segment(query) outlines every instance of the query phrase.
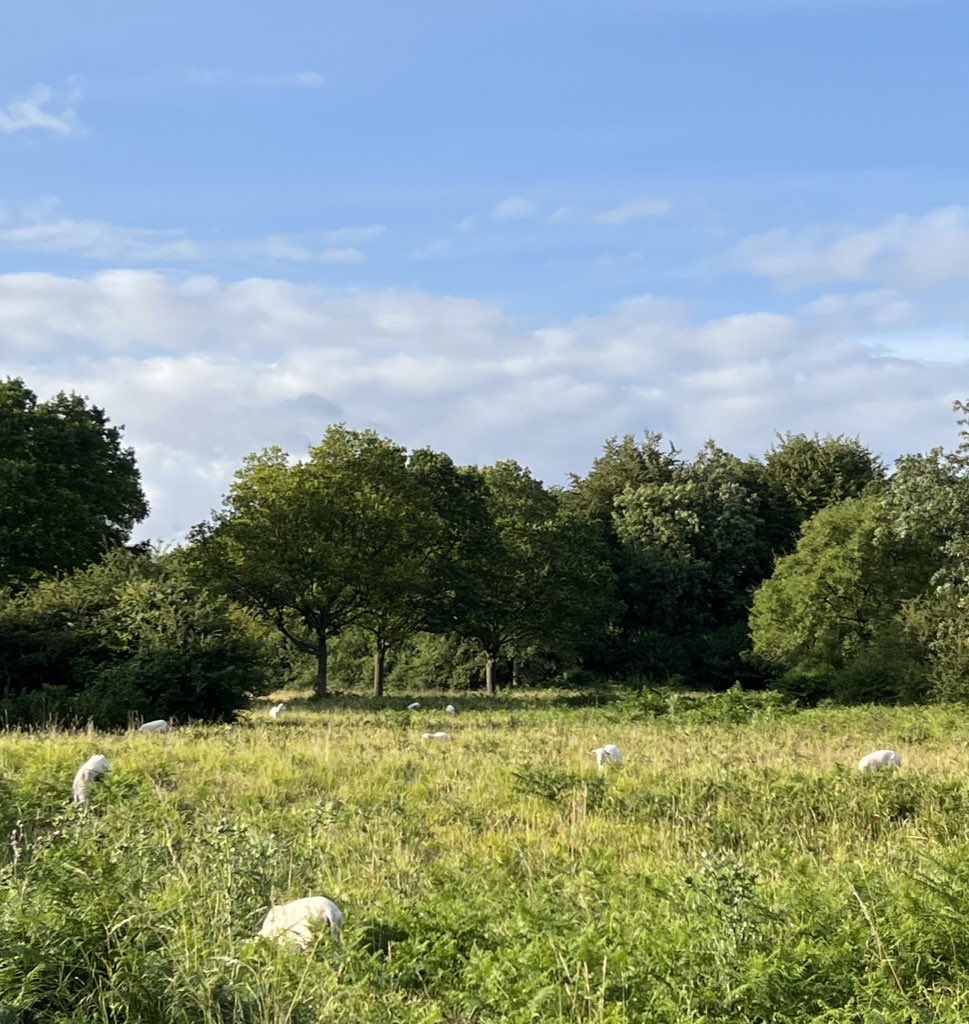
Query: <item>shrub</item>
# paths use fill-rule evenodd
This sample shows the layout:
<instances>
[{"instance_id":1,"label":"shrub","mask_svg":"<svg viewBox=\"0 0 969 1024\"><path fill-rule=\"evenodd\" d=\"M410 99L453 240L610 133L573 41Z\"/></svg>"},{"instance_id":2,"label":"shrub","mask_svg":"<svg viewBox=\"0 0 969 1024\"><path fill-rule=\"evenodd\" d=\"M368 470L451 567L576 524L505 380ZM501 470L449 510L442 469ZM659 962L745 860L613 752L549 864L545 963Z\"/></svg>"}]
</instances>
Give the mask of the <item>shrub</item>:
<instances>
[{"instance_id":1,"label":"shrub","mask_svg":"<svg viewBox=\"0 0 969 1024\"><path fill-rule=\"evenodd\" d=\"M254 694L267 690L266 657L247 616L222 598L195 587L159 557L116 550L98 564L58 580L46 582L0 606L0 687L0 711L9 723L22 724L89 719L102 728L123 726L132 714L203 720L231 720Z\"/></svg>"}]
</instances>

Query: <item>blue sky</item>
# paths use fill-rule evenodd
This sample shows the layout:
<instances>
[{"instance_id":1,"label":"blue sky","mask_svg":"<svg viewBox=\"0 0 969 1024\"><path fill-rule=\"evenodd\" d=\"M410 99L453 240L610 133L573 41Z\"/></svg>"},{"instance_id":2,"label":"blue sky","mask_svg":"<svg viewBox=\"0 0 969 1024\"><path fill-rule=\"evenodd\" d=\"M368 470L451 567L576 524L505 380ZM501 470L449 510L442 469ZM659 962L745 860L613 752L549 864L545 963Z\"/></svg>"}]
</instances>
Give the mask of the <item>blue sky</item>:
<instances>
[{"instance_id":1,"label":"blue sky","mask_svg":"<svg viewBox=\"0 0 969 1024\"><path fill-rule=\"evenodd\" d=\"M135 447L154 511L142 534L169 539L209 514L245 453L275 442L300 455L336 419L379 430L410 446L430 444L467 463L515 457L551 484L586 470L607 436L659 429L688 452L710 436L739 455L764 453L779 430L855 434L887 458L956 441L951 399L968 397L965 284L969 278L969 143L961 124L969 82L969 9L944 0L682 0L463 4L451 2L124 4L108 0L83 7L37 0L6 5L0 66L0 373L21 375L41 395L74 388L104 407Z\"/></svg>"}]
</instances>

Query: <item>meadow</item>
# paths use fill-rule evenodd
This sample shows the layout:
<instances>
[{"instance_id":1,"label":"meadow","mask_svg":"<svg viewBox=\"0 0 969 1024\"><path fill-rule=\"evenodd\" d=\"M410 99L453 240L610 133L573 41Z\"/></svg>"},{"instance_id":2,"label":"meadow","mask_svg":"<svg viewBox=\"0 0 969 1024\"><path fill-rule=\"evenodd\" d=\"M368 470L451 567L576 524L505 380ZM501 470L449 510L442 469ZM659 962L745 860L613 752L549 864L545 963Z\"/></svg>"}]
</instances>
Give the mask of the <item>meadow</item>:
<instances>
[{"instance_id":1,"label":"meadow","mask_svg":"<svg viewBox=\"0 0 969 1024\"><path fill-rule=\"evenodd\" d=\"M186 726L162 735L71 731L5 732L0 743L0 1024L218 1022L398 1024L692 1022L960 1022L969 1019L969 713L965 706L824 708L795 712L773 696L732 692L704 699L649 693L616 699L526 691L491 698L461 693L397 694L380 701L343 694L320 705L297 693L276 694L232 726ZM307 952L254 936L269 905L312 894L330 896L346 915L342 943L325 930ZM71 778L80 763L95 752L107 754L113 769L83 809L71 805ZM865 774L854 768L859 756L884 745L900 750L902 771ZM609 741L620 745L627 763L600 772L589 750ZM442 729L453 735L450 743L421 742L421 733ZM266 711L280 697L291 706L277 722Z\"/></svg>"}]
</instances>

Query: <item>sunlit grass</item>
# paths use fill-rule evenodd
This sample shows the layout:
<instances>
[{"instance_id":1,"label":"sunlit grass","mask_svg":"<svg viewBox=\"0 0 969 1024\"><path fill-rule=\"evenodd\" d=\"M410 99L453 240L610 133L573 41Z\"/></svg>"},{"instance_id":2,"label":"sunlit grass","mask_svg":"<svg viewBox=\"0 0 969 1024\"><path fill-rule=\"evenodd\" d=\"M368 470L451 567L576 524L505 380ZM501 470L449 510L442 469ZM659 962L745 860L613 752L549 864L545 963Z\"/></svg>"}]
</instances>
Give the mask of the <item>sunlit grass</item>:
<instances>
[{"instance_id":1,"label":"sunlit grass","mask_svg":"<svg viewBox=\"0 0 969 1024\"><path fill-rule=\"evenodd\" d=\"M0 737L0 822L11 839L0 852L0 1020L49 1021L712 1021L963 1021L969 985L969 722L964 708L829 708L796 714L735 695L653 717L634 699L593 702L562 692L479 696L433 693L314 702L304 693L281 691L231 726L182 726L166 734L7 733ZM252 938L269 904L312 894L328 895L342 906L347 921L341 946L325 938L306 954ZM113 771L84 810L70 805L72 773L92 752L108 755ZM897 774L861 774L857 758L882 745L900 750L906 766ZM599 772L589 751L607 741L620 745L627 763ZM421 742L422 732L449 731L450 743ZM281 699L290 705L279 720L268 718L269 704Z\"/></svg>"}]
</instances>

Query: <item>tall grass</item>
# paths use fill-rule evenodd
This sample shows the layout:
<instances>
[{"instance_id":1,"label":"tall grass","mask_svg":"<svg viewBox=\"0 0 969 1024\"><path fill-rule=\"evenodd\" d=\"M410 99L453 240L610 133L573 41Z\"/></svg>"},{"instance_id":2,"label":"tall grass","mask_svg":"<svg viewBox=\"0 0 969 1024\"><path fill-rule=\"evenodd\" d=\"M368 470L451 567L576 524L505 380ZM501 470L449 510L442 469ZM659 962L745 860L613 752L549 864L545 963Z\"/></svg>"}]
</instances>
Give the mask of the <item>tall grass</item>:
<instances>
[{"instance_id":1,"label":"tall grass","mask_svg":"<svg viewBox=\"0 0 969 1024\"><path fill-rule=\"evenodd\" d=\"M969 721L963 708L815 710L796 714L775 701L735 693L692 703L652 695L597 705L569 695L513 695L493 702L426 694L421 711L405 712L406 699L338 699L321 707L292 694L288 716L271 722L262 709L234 727L178 728L168 734L4 733L0 746L0 1020L4 1022L367 1022L403 1024L441 1022L841 1022L966 1021L969 1008ZM339 946L324 933L308 953L253 937L269 904L312 894L330 895L344 910L347 924ZM108 755L114 769L84 809L70 805L70 781L77 766L95 751ZM900 749L906 766L897 774L861 774L853 766L862 754L881 745ZM617 742L627 759L623 768L599 772L589 751L605 742ZM452 743L420 743L422 731L449 730ZM448 699L460 706L457 717L442 712Z\"/></svg>"}]
</instances>

